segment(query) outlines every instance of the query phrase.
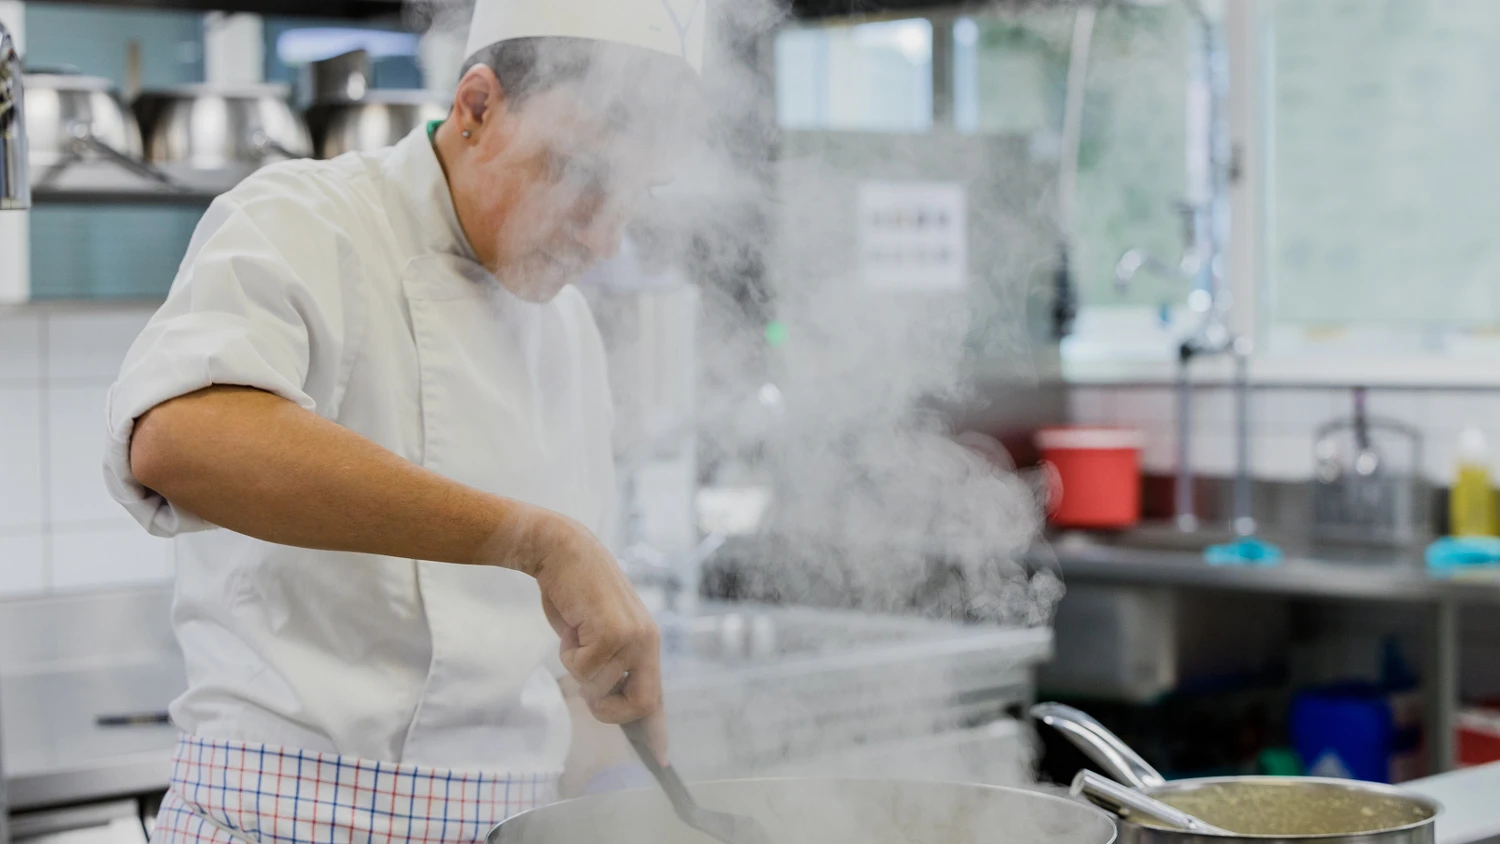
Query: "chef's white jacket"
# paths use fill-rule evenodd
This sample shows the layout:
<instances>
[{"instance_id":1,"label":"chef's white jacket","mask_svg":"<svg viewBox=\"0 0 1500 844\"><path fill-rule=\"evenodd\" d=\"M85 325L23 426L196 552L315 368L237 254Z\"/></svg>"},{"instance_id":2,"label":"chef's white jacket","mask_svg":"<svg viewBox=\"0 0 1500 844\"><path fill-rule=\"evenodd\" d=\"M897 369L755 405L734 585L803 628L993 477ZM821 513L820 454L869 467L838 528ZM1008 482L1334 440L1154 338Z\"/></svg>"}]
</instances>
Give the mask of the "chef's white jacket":
<instances>
[{"instance_id":1,"label":"chef's white jacket","mask_svg":"<svg viewBox=\"0 0 1500 844\"><path fill-rule=\"evenodd\" d=\"M263 389L336 422L423 466L474 487L555 509L602 533L611 517L614 486L610 439L611 413L602 343L583 296L570 287L545 305L520 301L474 260L456 216L445 178L424 128L390 149L322 162L292 162L263 170L213 204L196 231L168 299L130 350L110 395L106 479L111 492L153 534L176 537L177 575L173 623L186 658L189 688L172 706L173 720L188 733L380 760L503 773L561 770L571 733L555 677L557 640L544 617L535 581L511 571L279 546L213 527L149 491L131 475L129 446L134 420L161 402L215 384Z\"/></svg>"}]
</instances>

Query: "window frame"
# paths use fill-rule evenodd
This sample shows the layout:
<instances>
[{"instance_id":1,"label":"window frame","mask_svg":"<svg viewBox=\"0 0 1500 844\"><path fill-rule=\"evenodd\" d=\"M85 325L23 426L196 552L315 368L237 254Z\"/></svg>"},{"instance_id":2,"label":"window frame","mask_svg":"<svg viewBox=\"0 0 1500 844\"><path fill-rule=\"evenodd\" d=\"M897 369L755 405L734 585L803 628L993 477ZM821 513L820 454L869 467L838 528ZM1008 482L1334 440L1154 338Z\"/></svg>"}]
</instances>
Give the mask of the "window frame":
<instances>
[{"instance_id":1,"label":"window frame","mask_svg":"<svg viewBox=\"0 0 1500 844\"><path fill-rule=\"evenodd\" d=\"M1252 381L1268 385L1327 385L1500 387L1500 368L1478 356L1409 353L1378 356L1358 355L1331 345L1327 352L1278 352L1269 346L1273 325L1267 316L1272 292L1268 254L1272 242L1275 200L1267 177L1274 167L1275 150L1268 130L1275 118L1273 102L1262 96L1272 79L1270 3L1266 0L1234 0L1225 4L1226 32L1230 65L1229 115L1238 176L1231 186L1232 227L1229 254L1229 288L1235 300L1230 320L1235 331L1256 341L1250 368ZM1167 383L1176 378L1176 366L1169 347L1143 351L1141 338L1105 332L1064 348L1064 378L1079 384ZM1227 381L1233 376L1228 360L1206 360L1194 364L1194 378L1210 382ZM1083 324L1109 310L1117 311L1108 322L1128 326L1133 315L1117 313L1134 309L1083 307Z\"/></svg>"}]
</instances>

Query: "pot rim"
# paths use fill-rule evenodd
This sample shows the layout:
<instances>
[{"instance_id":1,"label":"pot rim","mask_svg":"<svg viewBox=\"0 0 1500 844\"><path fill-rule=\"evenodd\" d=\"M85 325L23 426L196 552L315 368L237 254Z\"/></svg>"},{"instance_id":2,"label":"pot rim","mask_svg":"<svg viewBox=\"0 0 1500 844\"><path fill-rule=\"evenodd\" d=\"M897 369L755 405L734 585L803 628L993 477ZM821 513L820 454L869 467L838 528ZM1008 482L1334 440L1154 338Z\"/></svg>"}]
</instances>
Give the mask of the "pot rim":
<instances>
[{"instance_id":1,"label":"pot rim","mask_svg":"<svg viewBox=\"0 0 1500 844\"><path fill-rule=\"evenodd\" d=\"M119 87L109 78L95 76L52 73L33 73L24 76L24 81L28 89L116 93Z\"/></svg>"},{"instance_id":2,"label":"pot rim","mask_svg":"<svg viewBox=\"0 0 1500 844\"><path fill-rule=\"evenodd\" d=\"M1163 785L1142 789L1150 796L1190 790L1203 786L1252 783L1292 788L1302 784L1313 784L1336 787L1343 790L1404 799L1429 809L1431 813L1427 818L1400 826L1359 832L1304 834L1244 834L1236 833L1231 836L1209 836L1242 839L1317 841L1321 840L1346 839L1352 836L1378 836L1416 830L1433 824L1446 809L1441 802L1426 796L1413 793L1394 785L1328 777L1284 777L1256 775L1190 778L1170 781ZM1137 827L1150 829L1153 833L1162 832L1198 837L1204 834L1145 825L1126 820L1121 821Z\"/></svg>"},{"instance_id":3,"label":"pot rim","mask_svg":"<svg viewBox=\"0 0 1500 844\"><path fill-rule=\"evenodd\" d=\"M1098 844L1117 844L1120 839L1120 825L1123 821L1098 807L1063 795L1037 789L957 781L926 781L886 778L835 777L751 777L747 778L723 778L694 782L693 786L711 786L731 784L758 784L763 783L784 784L807 783L880 783L926 787L956 786L965 788L1019 794L1049 802L1066 804L1070 807L1086 809L1091 814L1105 823L1111 835ZM571 798L521 812L493 826L485 835L485 842L491 842L503 826L525 817L581 802L622 795L659 792L656 786L606 794L588 795Z\"/></svg>"}]
</instances>

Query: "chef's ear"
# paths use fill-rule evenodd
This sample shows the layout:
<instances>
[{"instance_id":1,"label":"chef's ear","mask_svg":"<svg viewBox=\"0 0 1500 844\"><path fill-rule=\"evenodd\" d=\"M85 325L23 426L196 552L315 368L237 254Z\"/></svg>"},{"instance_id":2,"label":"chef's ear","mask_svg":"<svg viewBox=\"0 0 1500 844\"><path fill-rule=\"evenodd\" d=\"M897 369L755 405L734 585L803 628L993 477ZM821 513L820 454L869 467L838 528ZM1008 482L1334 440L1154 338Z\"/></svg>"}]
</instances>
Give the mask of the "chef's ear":
<instances>
[{"instance_id":1,"label":"chef's ear","mask_svg":"<svg viewBox=\"0 0 1500 844\"><path fill-rule=\"evenodd\" d=\"M464 129L477 129L492 112L497 114L505 107L506 95L494 71L484 64L477 64L466 72L458 84L454 102L455 115Z\"/></svg>"}]
</instances>

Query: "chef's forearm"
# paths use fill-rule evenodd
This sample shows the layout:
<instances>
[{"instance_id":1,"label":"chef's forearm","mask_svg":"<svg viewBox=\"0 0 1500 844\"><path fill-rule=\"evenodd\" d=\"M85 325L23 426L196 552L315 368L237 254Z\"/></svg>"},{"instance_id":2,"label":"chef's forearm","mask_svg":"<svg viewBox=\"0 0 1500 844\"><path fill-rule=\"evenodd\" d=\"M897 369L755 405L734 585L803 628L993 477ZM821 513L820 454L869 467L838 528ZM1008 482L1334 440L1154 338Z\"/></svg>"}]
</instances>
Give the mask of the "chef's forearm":
<instances>
[{"instance_id":1,"label":"chef's forearm","mask_svg":"<svg viewBox=\"0 0 1500 844\"><path fill-rule=\"evenodd\" d=\"M530 572L558 516L540 508L478 491L415 465L359 435L277 396L249 388L217 386L163 403L138 419L131 445L131 470L140 482L180 508L227 529L278 544L456 563L501 565Z\"/></svg>"}]
</instances>

